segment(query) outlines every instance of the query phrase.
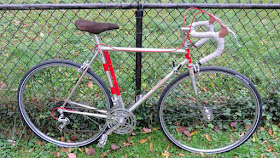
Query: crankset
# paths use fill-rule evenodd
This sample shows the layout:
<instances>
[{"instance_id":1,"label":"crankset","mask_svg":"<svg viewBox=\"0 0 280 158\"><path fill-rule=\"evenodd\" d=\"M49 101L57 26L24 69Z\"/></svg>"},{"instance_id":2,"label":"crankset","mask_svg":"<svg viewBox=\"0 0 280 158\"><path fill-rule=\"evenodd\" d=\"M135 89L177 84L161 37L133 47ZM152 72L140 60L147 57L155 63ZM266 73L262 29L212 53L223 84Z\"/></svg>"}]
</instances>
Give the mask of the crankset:
<instances>
[{"instance_id":1,"label":"crankset","mask_svg":"<svg viewBox=\"0 0 280 158\"><path fill-rule=\"evenodd\" d=\"M136 119L135 115L131 112L124 108L113 108L108 115L106 122L109 128L114 128L117 124L118 126L113 132L117 133L118 134L126 134L132 132L136 124Z\"/></svg>"}]
</instances>

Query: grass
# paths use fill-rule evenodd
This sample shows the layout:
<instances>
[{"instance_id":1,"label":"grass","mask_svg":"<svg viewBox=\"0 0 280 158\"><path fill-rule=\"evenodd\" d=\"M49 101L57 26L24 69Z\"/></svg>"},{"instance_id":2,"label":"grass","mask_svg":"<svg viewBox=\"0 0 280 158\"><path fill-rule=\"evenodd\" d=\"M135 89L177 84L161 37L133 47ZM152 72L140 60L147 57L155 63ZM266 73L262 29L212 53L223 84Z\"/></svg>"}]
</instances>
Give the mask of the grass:
<instances>
[{"instance_id":1,"label":"grass","mask_svg":"<svg viewBox=\"0 0 280 158\"><path fill-rule=\"evenodd\" d=\"M114 134L108 136L108 141L104 148L98 148L96 144L92 144L86 147L76 148L60 148L52 144L44 142L37 137L29 136L29 138L22 139L18 142L16 146L11 146L6 140L0 142L0 154L5 157L53 157L59 152L61 157L66 157L68 153L75 153L77 157L92 157L86 155L86 148L93 148L96 150L94 157L101 157L102 154L105 157L167 157L164 155L171 155L171 157L207 157L201 153L192 153L182 150L178 148L167 140L163 134L158 128L153 128L156 129L149 133L142 133L138 129L135 136L127 135L118 135ZM280 143L275 139L280 137L279 127L273 125L272 127L268 127L258 129L251 139L239 147L229 152L224 153L220 154L211 154L207 155L209 157L223 157L227 158L236 156L239 157L263 157L276 158L279 154ZM111 144L114 144L120 147L120 149L114 150L111 148ZM272 137L269 133L269 128L272 130L275 137ZM123 145L126 143L127 146ZM226 139L221 141L226 141ZM197 142L198 144L201 142Z\"/></svg>"}]
</instances>

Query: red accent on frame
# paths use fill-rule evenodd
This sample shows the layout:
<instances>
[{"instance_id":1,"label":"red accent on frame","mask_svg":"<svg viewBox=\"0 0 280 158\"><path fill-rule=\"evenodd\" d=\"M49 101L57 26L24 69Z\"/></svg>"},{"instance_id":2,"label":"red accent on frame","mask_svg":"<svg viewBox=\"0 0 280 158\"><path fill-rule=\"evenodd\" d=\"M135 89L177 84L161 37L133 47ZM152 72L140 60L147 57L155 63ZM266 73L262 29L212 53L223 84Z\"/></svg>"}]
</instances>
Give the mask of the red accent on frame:
<instances>
[{"instance_id":1,"label":"red accent on frame","mask_svg":"<svg viewBox=\"0 0 280 158\"><path fill-rule=\"evenodd\" d=\"M109 68L112 78L115 90L116 90L116 94L119 96L120 96L120 92L119 88L115 75L112 64L108 51L104 51L104 55L107 62L107 64ZM113 91L112 92L113 94Z\"/></svg>"},{"instance_id":2,"label":"red accent on frame","mask_svg":"<svg viewBox=\"0 0 280 158\"><path fill-rule=\"evenodd\" d=\"M185 55L186 59L190 60L189 61L189 64L193 63L192 62L190 55L190 50L188 49L186 49L187 53Z\"/></svg>"},{"instance_id":3,"label":"red accent on frame","mask_svg":"<svg viewBox=\"0 0 280 158\"><path fill-rule=\"evenodd\" d=\"M108 67L106 63L104 65L103 63L104 71L108 71Z\"/></svg>"},{"instance_id":4,"label":"red accent on frame","mask_svg":"<svg viewBox=\"0 0 280 158\"><path fill-rule=\"evenodd\" d=\"M112 94L116 94L115 89L114 87L109 88L111 89Z\"/></svg>"},{"instance_id":5,"label":"red accent on frame","mask_svg":"<svg viewBox=\"0 0 280 158\"><path fill-rule=\"evenodd\" d=\"M52 110L51 114L54 119L57 120L59 119L54 116L54 111L58 109L61 109L71 111L76 111L74 110L68 109L60 107L57 107L53 109Z\"/></svg>"}]
</instances>

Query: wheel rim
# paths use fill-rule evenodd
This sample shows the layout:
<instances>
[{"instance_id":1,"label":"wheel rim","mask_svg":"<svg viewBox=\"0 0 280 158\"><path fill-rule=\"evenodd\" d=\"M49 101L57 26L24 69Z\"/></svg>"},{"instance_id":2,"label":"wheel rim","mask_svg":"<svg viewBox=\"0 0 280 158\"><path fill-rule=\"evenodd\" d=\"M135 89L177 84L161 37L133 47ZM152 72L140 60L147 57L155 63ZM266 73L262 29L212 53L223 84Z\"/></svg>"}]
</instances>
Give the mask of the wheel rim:
<instances>
[{"instance_id":1,"label":"wheel rim","mask_svg":"<svg viewBox=\"0 0 280 158\"><path fill-rule=\"evenodd\" d=\"M202 71L198 88L198 95L201 96L202 105L211 108L213 116L213 121L205 119L201 113L195 106L195 100L190 81L188 76L181 79L171 86L164 97L160 107L159 116L161 126L166 136L174 143L178 146L186 150L194 152L217 153L224 152L232 149L243 143L253 132L257 126L259 118L260 111L258 98L246 80L237 75L220 71ZM238 107L245 107L250 103L249 109L242 109ZM181 96L178 95L184 91L186 92ZM223 96L223 98L218 98L214 96ZM237 117L243 117L246 119L243 120ZM224 85L231 85L231 88L226 86ZM217 76L212 74L217 72ZM237 83L241 83L242 80L242 84L236 85ZM222 90L221 87L227 87ZM186 113L181 114L184 110ZM242 96L239 92L243 92ZM232 106L238 104L240 106ZM228 84L230 80L232 83ZM226 94L228 90L230 93ZM237 100L239 102L232 102ZM244 112L246 110L248 114ZM225 123L227 119L228 123Z\"/></svg>"},{"instance_id":2,"label":"wheel rim","mask_svg":"<svg viewBox=\"0 0 280 158\"><path fill-rule=\"evenodd\" d=\"M72 147L77 146L82 146L90 143L97 139L107 127L105 119L99 119L87 116L75 114L66 114L70 121L69 125L66 126L62 132L58 130L59 122L52 117L52 109L58 106L57 103L62 102L67 97L78 78L81 72L78 72L78 67L70 64L56 63L51 63L38 67L31 72L29 74L22 83L19 94L20 111L25 121L32 131L45 140L61 146L68 146ZM97 105L98 108L107 109L110 107L109 98L101 84L90 74L87 72L85 76L72 97L71 101L89 105ZM87 112L94 112L87 109L81 108L78 109L74 106L70 106L65 108ZM57 117L60 115L54 110L53 116Z\"/></svg>"}]
</instances>

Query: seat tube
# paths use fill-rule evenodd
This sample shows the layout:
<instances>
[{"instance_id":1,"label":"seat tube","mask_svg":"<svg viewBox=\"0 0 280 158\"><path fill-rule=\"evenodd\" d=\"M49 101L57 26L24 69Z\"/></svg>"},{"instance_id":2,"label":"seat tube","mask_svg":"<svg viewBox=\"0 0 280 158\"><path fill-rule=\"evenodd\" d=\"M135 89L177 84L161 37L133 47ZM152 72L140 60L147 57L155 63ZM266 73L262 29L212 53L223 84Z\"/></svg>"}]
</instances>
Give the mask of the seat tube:
<instances>
[{"instance_id":1,"label":"seat tube","mask_svg":"<svg viewBox=\"0 0 280 158\"><path fill-rule=\"evenodd\" d=\"M98 47L97 48L100 52L100 56L103 66L106 76L107 77L111 92L113 96L113 102L117 102L119 105L123 106L123 102L120 93L116 78L114 73L112 65L108 51L103 51L99 49L102 47L98 45L99 43L100 44L98 37L95 33L94 35L95 39L96 43L97 43Z\"/></svg>"}]
</instances>

